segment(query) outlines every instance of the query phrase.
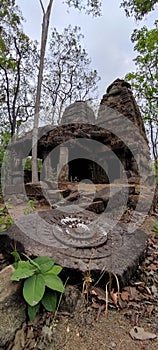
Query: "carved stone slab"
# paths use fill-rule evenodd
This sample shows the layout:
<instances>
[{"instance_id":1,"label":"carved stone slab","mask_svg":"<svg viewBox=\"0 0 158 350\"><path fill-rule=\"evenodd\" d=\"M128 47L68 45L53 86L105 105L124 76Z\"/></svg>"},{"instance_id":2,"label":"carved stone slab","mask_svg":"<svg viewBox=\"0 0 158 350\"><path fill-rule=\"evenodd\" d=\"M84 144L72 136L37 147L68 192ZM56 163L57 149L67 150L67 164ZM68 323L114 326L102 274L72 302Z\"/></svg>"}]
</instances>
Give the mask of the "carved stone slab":
<instances>
[{"instance_id":1,"label":"carved stone slab","mask_svg":"<svg viewBox=\"0 0 158 350\"><path fill-rule=\"evenodd\" d=\"M78 213L76 206L70 206L70 208L64 207L64 211L54 209L33 214L28 215L19 219L16 224L12 225L9 229L4 232L12 239L16 240L22 244L27 255L34 256L47 255L55 258L56 262L62 265L64 269L73 270L75 274L80 273L84 274L85 272L90 270L95 272L99 276L103 270L117 274L123 284L127 283L137 267L141 258L142 258L146 249L146 242L147 238L144 232L140 230L131 233L127 231L126 225L113 222L111 219L107 220L101 213L101 216L85 210Z\"/></svg>"}]
</instances>

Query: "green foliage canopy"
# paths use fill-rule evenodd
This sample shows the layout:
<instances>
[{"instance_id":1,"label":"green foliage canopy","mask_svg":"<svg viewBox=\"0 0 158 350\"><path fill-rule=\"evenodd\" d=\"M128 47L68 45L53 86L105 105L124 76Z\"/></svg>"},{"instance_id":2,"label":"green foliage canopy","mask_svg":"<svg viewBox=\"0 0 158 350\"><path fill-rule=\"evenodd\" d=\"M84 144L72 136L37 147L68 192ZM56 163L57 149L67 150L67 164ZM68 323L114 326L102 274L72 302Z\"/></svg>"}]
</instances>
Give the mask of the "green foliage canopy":
<instances>
[{"instance_id":1,"label":"green foliage canopy","mask_svg":"<svg viewBox=\"0 0 158 350\"><path fill-rule=\"evenodd\" d=\"M10 52L10 47L12 39L13 35L15 37L14 38L19 35L22 29L21 26L21 22L23 19L18 7L16 6L15 1L16 0L0 0L0 24L1 22L0 31L0 65L6 68L15 69L16 63Z\"/></svg>"},{"instance_id":2,"label":"green foliage canopy","mask_svg":"<svg viewBox=\"0 0 158 350\"><path fill-rule=\"evenodd\" d=\"M0 100L1 103L0 108L0 116L3 123L10 126L11 136L13 136L20 125L24 121L32 114L34 88L33 83L34 73L32 69L33 65L36 67L37 53L37 43L33 43L28 36L24 34L22 27L23 18L21 13L14 0L0 0L0 18L1 22L0 31Z\"/></svg>"},{"instance_id":3,"label":"green foliage canopy","mask_svg":"<svg viewBox=\"0 0 158 350\"><path fill-rule=\"evenodd\" d=\"M158 29L157 22L155 22L155 27L150 30L145 26L139 30L135 29L132 35L132 42L135 43L134 49L138 54L134 60L136 67L136 72L134 72L127 74L126 78L131 84L134 90L136 98L140 107L145 121L154 158L156 163L158 159Z\"/></svg>"},{"instance_id":4,"label":"green foliage canopy","mask_svg":"<svg viewBox=\"0 0 158 350\"><path fill-rule=\"evenodd\" d=\"M122 6L125 10L125 12L128 17L130 16L134 16L137 20L141 20L144 16L145 15L149 13L150 11L154 10L155 5L158 3L158 0L123 0L121 3L121 8Z\"/></svg>"},{"instance_id":5,"label":"green foliage canopy","mask_svg":"<svg viewBox=\"0 0 158 350\"><path fill-rule=\"evenodd\" d=\"M100 16L101 14L101 1L99 0L66 0L64 1L69 7L73 7L81 11L81 10L86 12L88 14L92 14L94 16Z\"/></svg>"},{"instance_id":6,"label":"green foliage canopy","mask_svg":"<svg viewBox=\"0 0 158 350\"><path fill-rule=\"evenodd\" d=\"M43 91L43 103L48 110L51 115L51 122L60 122L61 115L65 106L78 100L89 100L94 99L97 87L97 83L100 79L95 69L91 69L91 62L86 51L82 45L82 40L84 37L81 33L81 28L76 26L74 28L70 25L64 29L62 33L58 32L55 27L53 30L50 37L49 48L44 72ZM50 112L52 110L51 105L53 108L52 114Z\"/></svg>"}]
</instances>

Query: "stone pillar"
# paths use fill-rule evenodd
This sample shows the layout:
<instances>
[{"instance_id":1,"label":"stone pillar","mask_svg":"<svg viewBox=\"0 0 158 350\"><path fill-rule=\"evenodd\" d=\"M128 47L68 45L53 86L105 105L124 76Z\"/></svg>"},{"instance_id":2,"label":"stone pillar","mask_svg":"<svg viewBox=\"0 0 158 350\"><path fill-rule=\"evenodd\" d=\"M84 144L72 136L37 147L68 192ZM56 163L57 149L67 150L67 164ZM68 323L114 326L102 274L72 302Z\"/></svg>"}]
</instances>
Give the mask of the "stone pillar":
<instances>
[{"instance_id":1,"label":"stone pillar","mask_svg":"<svg viewBox=\"0 0 158 350\"><path fill-rule=\"evenodd\" d=\"M18 154L11 149L11 150L7 156L6 163L4 159L4 165L1 178L2 184L3 195L5 199L6 200L11 199L13 204L17 204L17 198L19 201L19 199L23 201L24 196L25 198L24 178L23 159L20 153L20 151Z\"/></svg>"},{"instance_id":2,"label":"stone pillar","mask_svg":"<svg viewBox=\"0 0 158 350\"><path fill-rule=\"evenodd\" d=\"M12 185L16 185L24 183L24 173L22 163L22 158L15 157L15 158L11 160L12 166L11 164L12 170Z\"/></svg>"},{"instance_id":3,"label":"stone pillar","mask_svg":"<svg viewBox=\"0 0 158 350\"><path fill-rule=\"evenodd\" d=\"M51 180L52 170L51 162L51 158L50 154L44 154L43 157L44 155L43 163L43 167L42 171L44 180L49 180L49 181Z\"/></svg>"},{"instance_id":4,"label":"stone pillar","mask_svg":"<svg viewBox=\"0 0 158 350\"><path fill-rule=\"evenodd\" d=\"M57 174L58 182L65 182L69 180L69 173L68 158L69 154L68 152L68 148L63 146L60 146L59 161L57 168Z\"/></svg>"}]
</instances>

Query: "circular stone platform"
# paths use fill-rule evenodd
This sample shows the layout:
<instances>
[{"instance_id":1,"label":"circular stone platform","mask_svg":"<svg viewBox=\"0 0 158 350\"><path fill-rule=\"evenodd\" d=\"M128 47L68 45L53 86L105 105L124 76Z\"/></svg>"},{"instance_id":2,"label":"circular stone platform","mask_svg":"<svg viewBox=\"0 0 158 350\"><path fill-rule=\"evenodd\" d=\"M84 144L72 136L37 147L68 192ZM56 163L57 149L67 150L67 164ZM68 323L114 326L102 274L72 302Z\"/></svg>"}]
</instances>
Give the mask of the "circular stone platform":
<instances>
[{"instance_id":1,"label":"circular stone platform","mask_svg":"<svg viewBox=\"0 0 158 350\"><path fill-rule=\"evenodd\" d=\"M122 284L127 283L131 276L133 274L145 252L147 238L144 232L140 230L131 233L127 232L125 224L116 223L115 227L111 219L105 221L103 215L100 216L86 210L79 212L75 211L75 206L72 214L72 205L69 210L66 206L65 212L55 209L36 213L25 216L17 220L16 223L2 233L9 236L9 238L18 241L23 245L25 253L31 256L37 256L46 255L55 258L56 262L62 265L63 268L74 270L83 273L90 270L99 275L103 270L117 274Z\"/></svg>"}]
</instances>

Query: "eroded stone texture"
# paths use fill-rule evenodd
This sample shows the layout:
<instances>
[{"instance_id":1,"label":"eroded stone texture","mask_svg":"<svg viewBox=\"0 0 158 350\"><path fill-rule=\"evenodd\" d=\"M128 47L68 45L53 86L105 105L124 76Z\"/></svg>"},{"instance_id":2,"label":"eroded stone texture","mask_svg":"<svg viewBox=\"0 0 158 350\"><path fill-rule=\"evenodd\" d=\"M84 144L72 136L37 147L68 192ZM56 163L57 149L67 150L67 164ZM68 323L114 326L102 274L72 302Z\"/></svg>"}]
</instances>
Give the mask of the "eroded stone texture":
<instances>
[{"instance_id":1,"label":"eroded stone texture","mask_svg":"<svg viewBox=\"0 0 158 350\"><path fill-rule=\"evenodd\" d=\"M61 310L65 312L73 313L74 312L76 308L78 303L80 302L81 294L81 293L77 287L78 286L68 285L65 287L65 291L62 297L62 298L59 310Z\"/></svg>"},{"instance_id":2,"label":"eroded stone texture","mask_svg":"<svg viewBox=\"0 0 158 350\"><path fill-rule=\"evenodd\" d=\"M57 172L58 180L59 182L63 182L68 181L69 177L69 173L68 160L69 155L68 148L63 146L60 146L59 155L59 162L57 166Z\"/></svg>"},{"instance_id":3,"label":"eroded stone texture","mask_svg":"<svg viewBox=\"0 0 158 350\"><path fill-rule=\"evenodd\" d=\"M77 101L75 102L66 108L64 112L61 120L61 124L67 124L75 122L84 123L88 123L86 122L93 123L95 122L95 117L94 113L90 107L83 101Z\"/></svg>"},{"instance_id":4,"label":"eroded stone texture","mask_svg":"<svg viewBox=\"0 0 158 350\"><path fill-rule=\"evenodd\" d=\"M101 101L100 106L98 113L98 125L102 125L104 122L108 129L112 129L115 135L118 130L121 140L126 139L124 146L122 150L122 154L120 154L120 158L124 166L124 170L129 180L133 177L133 183L140 182L140 177L144 182L150 173L149 167L150 155L147 138L143 121L139 108L136 102L132 92L130 84L120 79L116 79L107 89L107 93L103 97ZM118 144L117 137L114 142L116 146ZM121 144L120 149L121 151Z\"/></svg>"},{"instance_id":5,"label":"eroded stone texture","mask_svg":"<svg viewBox=\"0 0 158 350\"><path fill-rule=\"evenodd\" d=\"M0 273L0 346L3 347L6 343L14 338L15 333L17 329L21 327L22 323L26 321L26 305L22 297L21 283L13 282L12 283L11 278L14 268L10 265L3 269Z\"/></svg>"},{"instance_id":6,"label":"eroded stone texture","mask_svg":"<svg viewBox=\"0 0 158 350\"><path fill-rule=\"evenodd\" d=\"M107 92L103 97L100 104L100 109L98 115L99 118L101 111L102 111L104 106L106 106L115 110L127 117L130 120L139 128L140 132L146 141L148 143L147 139L145 129L141 115L140 111L133 95L130 84L127 82L121 79L117 79L107 88Z\"/></svg>"}]
</instances>

